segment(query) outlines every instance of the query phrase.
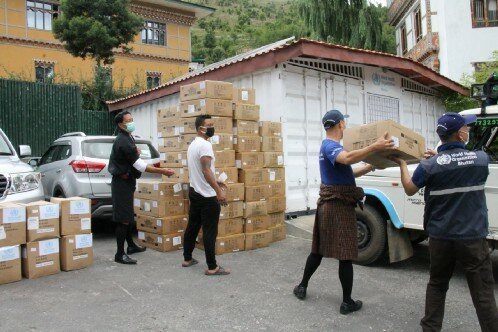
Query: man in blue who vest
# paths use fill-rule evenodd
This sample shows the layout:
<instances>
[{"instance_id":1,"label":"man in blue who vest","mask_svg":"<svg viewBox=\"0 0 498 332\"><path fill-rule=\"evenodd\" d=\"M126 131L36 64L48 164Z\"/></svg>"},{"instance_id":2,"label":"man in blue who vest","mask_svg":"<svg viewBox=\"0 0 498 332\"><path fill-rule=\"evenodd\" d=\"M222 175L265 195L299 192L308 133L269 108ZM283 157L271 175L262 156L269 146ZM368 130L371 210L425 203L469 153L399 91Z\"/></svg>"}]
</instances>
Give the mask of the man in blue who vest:
<instances>
[{"instance_id":1,"label":"man in blue who vest","mask_svg":"<svg viewBox=\"0 0 498 332\"><path fill-rule=\"evenodd\" d=\"M442 327L446 294L456 261L459 261L464 269L473 302L482 331L498 331L498 313L494 293L494 282L490 257L486 237L488 233L488 217L485 194L485 185L489 172L488 167L489 157L484 151L467 151L465 146L469 139L469 125L477 120L475 115L462 116L456 113L447 113L438 119L437 131L442 143L434 156L421 162L411 178L405 161L397 158L391 158L400 165L402 184L407 195L412 196L425 186L424 199L425 199L424 228L429 236L430 268L430 278L426 292L425 315L421 321L422 331L440 331Z\"/></svg>"}]
</instances>

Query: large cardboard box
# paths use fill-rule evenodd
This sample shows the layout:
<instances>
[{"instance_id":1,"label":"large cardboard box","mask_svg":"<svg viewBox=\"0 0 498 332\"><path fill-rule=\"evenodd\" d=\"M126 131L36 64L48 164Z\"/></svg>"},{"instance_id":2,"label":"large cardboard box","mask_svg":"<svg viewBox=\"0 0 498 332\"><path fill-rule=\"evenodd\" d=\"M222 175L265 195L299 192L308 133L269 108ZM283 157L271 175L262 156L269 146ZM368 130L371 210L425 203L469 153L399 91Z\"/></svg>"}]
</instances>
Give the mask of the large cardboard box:
<instances>
[{"instance_id":1,"label":"large cardboard box","mask_svg":"<svg viewBox=\"0 0 498 332\"><path fill-rule=\"evenodd\" d=\"M235 154L235 164L237 168L243 169L247 169L262 168L264 165L264 153L260 152L240 152Z\"/></svg>"},{"instance_id":2,"label":"large cardboard box","mask_svg":"<svg viewBox=\"0 0 498 332\"><path fill-rule=\"evenodd\" d=\"M233 101L239 103L251 104L255 104L255 89L247 88L235 88L234 86L233 93Z\"/></svg>"},{"instance_id":3,"label":"large cardboard box","mask_svg":"<svg viewBox=\"0 0 498 332\"><path fill-rule=\"evenodd\" d=\"M184 183L189 182L189 175L188 168L186 167L168 167L172 170L176 172L173 175L169 176L164 175L163 174L161 178L163 182L175 182L180 183L178 182Z\"/></svg>"},{"instance_id":4,"label":"large cardboard box","mask_svg":"<svg viewBox=\"0 0 498 332\"><path fill-rule=\"evenodd\" d=\"M164 122L158 123L158 127L157 136L159 138L165 138L177 136L183 134L183 126L182 128L180 119L176 118L171 118L171 120L167 122Z\"/></svg>"},{"instance_id":5,"label":"large cardboard box","mask_svg":"<svg viewBox=\"0 0 498 332\"><path fill-rule=\"evenodd\" d=\"M93 261L93 239L92 234L80 234L78 235L73 235L63 236L60 241L61 270L66 271L78 270L92 265Z\"/></svg>"},{"instance_id":6,"label":"large cardboard box","mask_svg":"<svg viewBox=\"0 0 498 332\"><path fill-rule=\"evenodd\" d=\"M280 167L284 166L284 161L283 152L263 152L264 156L263 167Z\"/></svg>"},{"instance_id":7,"label":"large cardboard box","mask_svg":"<svg viewBox=\"0 0 498 332\"><path fill-rule=\"evenodd\" d=\"M261 138L261 151L266 152L282 152L283 150L283 141L281 137L275 136L264 136L262 137Z\"/></svg>"},{"instance_id":8,"label":"large cardboard box","mask_svg":"<svg viewBox=\"0 0 498 332\"><path fill-rule=\"evenodd\" d=\"M239 135L234 138L234 148L236 152L257 152L261 151L261 138L258 136L243 136Z\"/></svg>"},{"instance_id":9,"label":"large cardboard box","mask_svg":"<svg viewBox=\"0 0 498 332\"><path fill-rule=\"evenodd\" d=\"M21 204L9 203L0 203L0 247L17 245L26 243L26 210L25 206Z\"/></svg>"},{"instance_id":10,"label":"large cardboard box","mask_svg":"<svg viewBox=\"0 0 498 332\"><path fill-rule=\"evenodd\" d=\"M259 126L257 121L238 120L234 120L233 123L233 133L234 135L247 136L259 136Z\"/></svg>"},{"instance_id":11,"label":"large cardboard box","mask_svg":"<svg viewBox=\"0 0 498 332\"><path fill-rule=\"evenodd\" d=\"M165 235L170 234L183 233L186 228L188 220L187 215L183 215L167 217L162 217L162 218L150 216L139 214L137 214L135 220L136 218L136 225L138 230L149 233L160 234Z\"/></svg>"},{"instance_id":12,"label":"large cardboard box","mask_svg":"<svg viewBox=\"0 0 498 332\"><path fill-rule=\"evenodd\" d=\"M269 193L269 197L284 197L286 192L286 185L285 181L273 181L268 185Z\"/></svg>"},{"instance_id":13,"label":"large cardboard box","mask_svg":"<svg viewBox=\"0 0 498 332\"><path fill-rule=\"evenodd\" d=\"M233 201L235 202L230 202L225 206L221 206L220 216L220 220L225 219L230 219L239 218L243 216L244 214L244 203L241 201Z\"/></svg>"},{"instance_id":14,"label":"large cardboard box","mask_svg":"<svg viewBox=\"0 0 498 332\"><path fill-rule=\"evenodd\" d=\"M174 105L176 106L166 107L157 111L157 122L159 123L168 122L173 118L179 118L180 116L180 110L178 105Z\"/></svg>"},{"instance_id":15,"label":"large cardboard box","mask_svg":"<svg viewBox=\"0 0 498 332\"><path fill-rule=\"evenodd\" d=\"M200 115L207 115L225 117L232 117L232 105L231 101L218 99L198 99L200 100L195 100L183 102L180 103L180 110L182 118L193 117L194 118Z\"/></svg>"},{"instance_id":16,"label":"large cardboard box","mask_svg":"<svg viewBox=\"0 0 498 332\"><path fill-rule=\"evenodd\" d=\"M264 121L260 121L259 124L259 135L262 136L276 136L281 137L282 135L282 123L278 122Z\"/></svg>"},{"instance_id":17,"label":"large cardboard box","mask_svg":"<svg viewBox=\"0 0 498 332\"><path fill-rule=\"evenodd\" d=\"M212 145L214 151L231 150L233 150L233 135L231 134L217 134L210 138L210 141Z\"/></svg>"},{"instance_id":18,"label":"large cardboard box","mask_svg":"<svg viewBox=\"0 0 498 332\"><path fill-rule=\"evenodd\" d=\"M180 216L186 214L185 204L185 200L182 198L174 198L162 199L158 201L135 198L134 201L134 209L136 214L140 214L157 217Z\"/></svg>"},{"instance_id":19,"label":"large cardboard box","mask_svg":"<svg viewBox=\"0 0 498 332\"><path fill-rule=\"evenodd\" d=\"M227 184L227 188L225 190L226 198L228 202L233 201L244 201L244 184L242 183L235 183L231 184Z\"/></svg>"},{"instance_id":20,"label":"large cardboard box","mask_svg":"<svg viewBox=\"0 0 498 332\"><path fill-rule=\"evenodd\" d=\"M215 173L216 179L219 179L220 175L224 172L227 177L225 181L226 184L233 183L237 183L239 182L238 177L238 169L235 167L223 167L219 168L216 164ZM236 164L235 163L234 161L232 165ZM235 161L235 156L234 159Z\"/></svg>"},{"instance_id":21,"label":"large cardboard box","mask_svg":"<svg viewBox=\"0 0 498 332\"><path fill-rule=\"evenodd\" d=\"M268 171L265 169L240 169L238 174L239 181L248 185L260 185L268 183Z\"/></svg>"},{"instance_id":22,"label":"large cardboard box","mask_svg":"<svg viewBox=\"0 0 498 332\"><path fill-rule=\"evenodd\" d=\"M268 215L262 215L260 216L255 216L245 219L244 226L244 232L247 233L259 232L260 231L266 230L271 226L270 221L270 219Z\"/></svg>"},{"instance_id":23,"label":"large cardboard box","mask_svg":"<svg viewBox=\"0 0 498 332\"><path fill-rule=\"evenodd\" d=\"M215 249L215 254L218 255L235 252L244 251L245 245L245 234L236 234L234 235L225 236L221 237L217 237ZM195 246L200 249L204 249L203 241L201 241Z\"/></svg>"},{"instance_id":24,"label":"large cardboard box","mask_svg":"<svg viewBox=\"0 0 498 332\"><path fill-rule=\"evenodd\" d=\"M180 167L186 167L187 165L187 152L181 152L178 151L174 152L164 152L160 153L160 167L170 168L173 167L177 168Z\"/></svg>"},{"instance_id":25,"label":"large cardboard box","mask_svg":"<svg viewBox=\"0 0 498 332\"><path fill-rule=\"evenodd\" d=\"M275 227L279 225L281 225L285 223L285 212L278 212L276 213L270 213L268 214L270 221L270 223L271 227Z\"/></svg>"},{"instance_id":26,"label":"large cardboard box","mask_svg":"<svg viewBox=\"0 0 498 332\"><path fill-rule=\"evenodd\" d=\"M232 83L225 82L219 81L213 81L207 80L185 85L180 87L180 101L186 101L204 98L210 98L230 100L230 102L233 98L233 88Z\"/></svg>"},{"instance_id":27,"label":"large cardboard box","mask_svg":"<svg viewBox=\"0 0 498 332\"><path fill-rule=\"evenodd\" d=\"M136 184L136 190L133 197L144 199L157 201L162 199L166 199L170 197L187 198L188 193L185 193L181 182L166 182L151 180L147 180L138 180Z\"/></svg>"},{"instance_id":28,"label":"large cardboard box","mask_svg":"<svg viewBox=\"0 0 498 332\"><path fill-rule=\"evenodd\" d=\"M252 250L261 248L269 246L272 240L272 234L269 230L265 230L263 231L251 233L245 233L245 250Z\"/></svg>"},{"instance_id":29,"label":"large cardboard box","mask_svg":"<svg viewBox=\"0 0 498 332\"><path fill-rule=\"evenodd\" d=\"M223 168L234 167L235 165L235 151L233 150L224 150L220 151L214 151L215 157L215 169L219 168Z\"/></svg>"},{"instance_id":30,"label":"large cardboard box","mask_svg":"<svg viewBox=\"0 0 498 332\"><path fill-rule=\"evenodd\" d=\"M138 234L138 240L139 244L145 247L162 252L167 252L179 250L183 248L183 234L165 235L156 234L139 231Z\"/></svg>"},{"instance_id":31,"label":"large cardboard box","mask_svg":"<svg viewBox=\"0 0 498 332\"><path fill-rule=\"evenodd\" d=\"M55 274L60 272L60 262L59 241L58 237L57 239L43 240L35 242L30 242L22 246L22 273L26 278L31 279Z\"/></svg>"},{"instance_id":32,"label":"large cardboard box","mask_svg":"<svg viewBox=\"0 0 498 332\"><path fill-rule=\"evenodd\" d=\"M180 136L161 138L158 139L159 152L183 151L187 151L188 148L192 141L194 141L198 134L181 134Z\"/></svg>"},{"instance_id":33,"label":"large cardboard box","mask_svg":"<svg viewBox=\"0 0 498 332\"><path fill-rule=\"evenodd\" d=\"M60 237L60 210L58 204L51 203L44 201L38 201L24 205L26 206L27 224L27 242L31 242L44 239L51 239Z\"/></svg>"},{"instance_id":34,"label":"large cardboard box","mask_svg":"<svg viewBox=\"0 0 498 332\"><path fill-rule=\"evenodd\" d=\"M272 227L268 230L272 233L272 243L275 242L283 240L286 238L286 226L285 224L281 224L274 227Z\"/></svg>"},{"instance_id":35,"label":"large cardboard box","mask_svg":"<svg viewBox=\"0 0 498 332\"><path fill-rule=\"evenodd\" d=\"M244 231L244 220L241 218L236 218L232 219L225 219L219 220L218 227L218 232L217 237L223 237L236 234L242 234ZM200 241L203 237L202 229L201 229L198 237Z\"/></svg>"},{"instance_id":36,"label":"large cardboard box","mask_svg":"<svg viewBox=\"0 0 498 332\"><path fill-rule=\"evenodd\" d=\"M60 236L80 234L91 234L91 214L90 199L80 197L62 198L52 197L50 202L60 204Z\"/></svg>"},{"instance_id":37,"label":"large cardboard box","mask_svg":"<svg viewBox=\"0 0 498 332\"><path fill-rule=\"evenodd\" d=\"M269 197L269 185L267 184L261 184L263 185L250 186L246 186L245 189L245 198L246 202L251 202L265 200Z\"/></svg>"},{"instance_id":38,"label":"large cardboard box","mask_svg":"<svg viewBox=\"0 0 498 332\"><path fill-rule=\"evenodd\" d=\"M265 169L267 172L267 177L269 182L280 181L285 181L285 168L281 167L278 167L274 168L265 168Z\"/></svg>"},{"instance_id":39,"label":"large cardboard box","mask_svg":"<svg viewBox=\"0 0 498 332\"><path fill-rule=\"evenodd\" d=\"M197 134L197 131L195 127L195 123L196 117L190 117L188 118L181 118L179 121L179 127L180 127L183 134Z\"/></svg>"},{"instance_id":40,"label":"large cardboard box","mask_svg":"<svg viewBox=\"0 0 498 332\"><path fill-rule=\"evenodd\" d=\"M214 116L210 119L212 119L215 130L215 134L232 134L233 131L232 126L232 121L233 121L231 117L226 117ZM196 117L185 117L180 120L180 125L182 129L182 134L193 134L198 132L195 127L195 123Z\"/></svg>"},{"instance_id":41,"label":"large cardboard box","mask_svg":"<svg viewBox=\"0 0 498 332\"><path fill-rule=\"evenodd\" d=\"M248 202L244 203L244 218L246 218L258 216L265 215L268 213L267 208L267 202L265 201L256 201L254 202Z\"/></svg>"},{"instance_id":42,"label":"large cardboard box","mask_svg":"<svg viewBox=\"0 0 498 332\"><path fill-rule=\"evenodd\" d=\"M259 121L260 113L260 106L258 105L236 103L234 104L233 117L234 119L238 120Z\"/></svg>"},{"instance_id":43,"label":"large cardboard box","mask_svg":"<svg viewBox=\"0 0 498 332\"><path fill-rule=\"evenodd\" d=\"M396 156L404 160L410 164L419 162L423 157L425 149L425 139L417 133L391 120L386 120L345 129L343 141L345 150L350 151L361 149L372 144L387 131L389 138L393 138L397 150L378 152L367 157L364 161L380 168L393 167L399 166L387 158L390 156Z\"/></svg>"},{"instance_id":44,"label":"large cardboard box","mask_svg":"<svg viewBox=\"0 0 498 332\"><path fill-rule=\"evenodd\" d=\"M267 199L267 209L268 213L284 212L286 208L286 197L271 197Z\"/></svg>"},{"instance_id":45,"label":"large cardboard box","mask_svg":"<svg viewBox=\"0 0 498 332\"><path fill-rule=\"evenodd\" d=\"M14 246L0 247L0 285L17 281L19 281L22 279L21 266L20 245L16 245Z\"/></svg>"}]
</instances>

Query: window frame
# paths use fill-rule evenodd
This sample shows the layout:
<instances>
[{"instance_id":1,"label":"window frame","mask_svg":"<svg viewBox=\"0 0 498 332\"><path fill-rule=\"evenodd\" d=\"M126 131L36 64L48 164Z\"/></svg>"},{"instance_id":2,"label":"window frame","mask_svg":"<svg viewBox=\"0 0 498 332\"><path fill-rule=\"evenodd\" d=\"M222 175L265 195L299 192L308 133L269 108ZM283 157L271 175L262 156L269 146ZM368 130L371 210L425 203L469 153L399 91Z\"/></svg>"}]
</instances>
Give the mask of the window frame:
<instances>
[{"instance_id":1,"label":"window frame","mask_svg":"<svg viewBox=\"0 0 498 332\"><path fill-rule=\"evenodd\" d=\"M401 53L402 55L406 55L408 52L408 43L407 36L406 23L403 23L400 28L400 35L401 41L400 39L401 49Z\"/></svg>"},{"instance_id":2,"label":"window frame","mask_svg":"<svg viewBox=\"0 0 498 332\"><path fill-rule=\"evenodd\" d=\"M43 154L39 162L39 166L46 165L50 164L57 161L54 157L59 154L59 151L61 147L61 145L57 144L50 146L48 150ZM51 158L49 162L45 161L48 159L48 156L51 152L52 154Z\"/></svg>"},{"instance_id":3,"label":"window frame","mask_svg":"<svg viewBox=\"0 0 498 332\"><path fill-rule=\"evenodd\" d=\"M25 4L26 12L26 28L43 31L53 31L53 22L60 14L60 5L51 1L26 0ZM30 13L34 13L34 21L32 25L30 25ZM41 14L41 27L37 26L38 21L37 14ZM50 22L50 25L48 26L47 22ZM50 6L50 8L46 8L46 6ZM39 3L40 7L37 6Z\"/></svg>"},{"instance_id":4,"label":"window frame","mask_svg":"<svg viewBox=\"0 0 498 332\"><path fill-rule=\"evenodd\" d=\"M470 0L471 12L472 28L498 27L498 0L474 0ZM491 1L495 2L495 9L493 14L494 18L490 18L490 14L493 12L489 10L489 5ZM480 7L479 13L482 11L482 17L477 18L478 7ZM483 4L481 6L477 6L478 2Z\"/></svg>"},{"instance_id":5,"label":"window frame","mask_svg":"<svg viewBox=\"0 0 498 332\"><path fill-rule=\"evenodd\" d=\"M141 39L142 44L156 46L165 47L168 45L167 40L167 23L165 22L153 21L145 20L144 25L140 33ZM161 44L161 40L160 33L163 32L163 43ZM157 33L157 39L156 41L155 33ZM149 38L149 33L151 35Z\"/></svg>"},{"instance_id":6,"label":"window frame","mask_svg":"<svg viewBox=\"0 0 498 332\"><path fill-rule=\"evenodd\" d=\"M158 72L147 71L146 74L146 86L148 90L151 89L155 88L161 85L162 75L162 73ZM153 82L156 80L157 80L157 82ZM149 81L150 79L150 83Z\"/></svg>"},{"instance_id":7,"label":"window frame","mask_svg":"<svg viewBox=\"0 0 498 332\"><path fill-rule=\"evenodd\" d=\"M35 81L41 83L51 83L53 80L55 76L55 63L50 62L36 61L35 62L34 66L35 70ZM39 79L37 69L41 68L43 71L43 78ZM47 73L50 72L47 70L51 70L52 75L50 78Z\"/></svg>"},{"instance_id":8,"label":"window frame","mask_svg":"<svg viewBox=\"0 0 498 332\"><path fill-rule=\"evenodd\" d=\"M420 4L415 10L413 13L414 32L415 44L421 40L422 40L423 36L422 21L422 16Z\"/></svg>"}]
</instances>

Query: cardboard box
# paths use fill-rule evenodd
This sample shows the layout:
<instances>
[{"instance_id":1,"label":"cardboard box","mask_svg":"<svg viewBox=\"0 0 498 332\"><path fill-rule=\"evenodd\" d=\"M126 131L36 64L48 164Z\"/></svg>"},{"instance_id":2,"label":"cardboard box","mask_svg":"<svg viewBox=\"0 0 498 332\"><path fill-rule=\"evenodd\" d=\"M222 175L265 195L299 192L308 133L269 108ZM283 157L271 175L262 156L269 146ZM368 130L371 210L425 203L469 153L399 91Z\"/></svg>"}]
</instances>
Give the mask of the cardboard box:
<instances>
[{"instance_id":1,"label":"cardboard box","mask_svg":"<svg viewBox=\"0 0 498 332\"><path fill-rule=\"evenodd\" d=\"M255 89L247 88L235 88L234 86L233 91L233 101L235 102L249 104L255 104Z\"/></svg>"},{"instance_id":2,"label":"cardboard box","mask_svg":"<svg viewBox=\"0 0 498 332\"><path fill-rule=\"evenodd\" d=\"M225 82L219 81L213 81L207 80L185 85L180 87L180 101L187 101L204 98L210 98L230 100L230 102L233 98L233 87L232 83Z\"/></svg>"},{"instance_id":3,"label":"cardboard box","mask_svg":"<svg viewBox=\"0 0 498 332\"><path fill-rule=\"evenodd\" d=\"M22 279L21 266L20 245L0 247L0 285L3 284L19 281Z\"/></svg>"},{"instance_id":4,"label":"cardboard box","mask_svg":"<svg viewBox=\"0 0 498 332\"><path fill-rule=\"evenodd\" d=\"M252 250L261 248L269 246L272 240L272 234L269 230L265 230L263 231L252 233L245 233L245 250Z\"/></svg>"},{"instance_id":5,"label":"cardboard box","mask_svg":"<svg viewBox=\"0 0 498 332\"><path fill-rule=\"evenodd\" d=\"M283 150L283 141L281 137L273 136L264 136L262 137L261 138L261 151L266 152L282 152Z\"/></svg>"},{"instance_id":6,"label":"cardboard box","mask_svg":"<svg viewBox=\"0 0 498 332\"><path fill-rule=\"evenodd\" d=\"M286 227L285 223L274 227L272 227L268 230L272 233L272 243L275 242L283 240L286 238Z\"/></svg>"},{"instance_id":7,"label":"cardboard box","mask_svg":"<svg viewBox=\"0 0 498 332\"><path fill-rule=\"evenodd\" d=\"M181 152L178 151L174 152L164 152L160 153L160 167L168 168L175 167L186 167L187 165L187 152Z\"/></svg>"},{"instance_id":8,"label":"cardboard box","mask_svg":"<svg viewBox=\"0 0 498 332\"><path fill-rule=\"evenodd\" d=\"M176 182L176 183L180 182L182 183L189 182L189 175L188 168L186 167L170 167L171 171L172 169L176 173L170 176L162 175L161 179L162 179L163 182Z\"/></svg>"},{"instance_id":9,"label":"cardboard box","mask_svg":"<svg viewBox=\"0 0 498 332\"><path fill-rule=\"evenodd\" d=\"M214 151L233 150L233 135L231 134L215 134L214 136L210 138L210 141L212 145Z\"/></svg>"},{"instance_id":10,"label":"cardboard box","mask_svg":"<svg viewBox=\"0 0 498 332\"><path fill-rule=\"evenodd\" d=\"M228 202L233 201L244 201L244 184L242 183L235 183L231 184L227 184L227 189L225 190L226 198Z\"/></svg>"},{"instance_id":11,"label":"cardboard box","mask_svg":"<svg viewBox=\"0 0 498 332\"><path fill-rule=\"evenodd\" d=\"M285 181L285 168L281 167L276 167L278 168L268 168L264 169L267 171L267 178L269 182L280 181Z\"/></svg>"},{"instance_id":12,"label":"cardboard box","mask_svg":"<svg viewBox=\"0 0 498 332\"><path fill-rule=\"evenodd\" d=\"M26 204L27 228L27 242L31 242L44 239L51 239L60 237L60 216L59 205L43 201L39 201Z\"/></svg>"},{"instance_id":13,"label":"cardboard box","mask_svg":"<svg viewBox=\"0 0 498 332\"><path fill-rule=\"evenodd\" d=\"M26 219L26 210L25 206L21 204L9 203L0 203L0 247L17 245L26 243L26 232L27 228Z\"/></svg>"},{"instance_id":14,"label":"cardboard box","mask_svg":"<svg viewBox=\"0 0 498 332\"><path fill-rule=\"evenodd\" d=\"M269 197L284 197L286 192L286 185L285 181L272 181L268 186L269 192L268 190Z\"/></svg>"},{"instance_id":15,"label":"cardboard box","mask_svg":"<svg viewBox=\"0 0 498 332\"><path fill-rule=\"evenodd\" d=\"M268 213L284 212L286 208L286 197L271 197L267 199L267 209Z\"/></svg>"},{"instance_id":16,"label":"cardboard box","mask_svg":"<svg viewBox=\"0 0 498 332\"><path fill-rule=\"evenodd\" d=\"M61 270L66 271L78 270L92 265L93 261L93 239L92 234L81 234L79 235L73 235L63 236L60 240Z\"/></svg>"},{"instance_id":17,"label":"cardboard box","mask_svg":"<svg viewBox=\"0 0 498 332\"><path fill-rule=\"evenodd\" d=\"M243 213L244 218L254 217L257 216L265 215L268 213L267 206L267 202L265 201L256 201L254 202L248 202L244 203L244 215Z\"/></svg>"},{"instance_id":18,"label":"cardboard box","mask_svg":"<svg viewBox=\"0 0 498 332\"><path fill-rule=\"evenodd\" d=\"M260 216L256 216L245 219L244 228L244 232L247 233L259 232L260 231L266 230L271 226L270 221L270 219L268 215L262 215Z\"/></svg>"},{"instance_id":19,"label":"cardboard box","mask_svg":"<svg viewBox=\"0 0 498 332\"><path fill-rule=\"evenodd\" d=\"M270 221L270 227L275 227L279 225L285 224L285 212L278 212L276 213L270 213L268 214Z\"/></svg>"},{"instance_id":20,"label":"cardboard box","mask_svg":"<svg viewBox=\"0 0 498 332\"><path fill-rule=\"evenodd\" d=\"M163 109L159 109L157 112L157 122L160 123L166 122L167 123L173 118L179 118L180 116L180 109L178 105L173 106L167 107Z\"/></svg>"},{"instance_id":21,"label":"cardboard box","mask_svg":"<svg viewBox=\"0 0 498 332\"><path fill-rule=\"evenodd\" d=\"M282 137L282 123L278 122L264 121L260 121L259 124L259 135L262 136L275 136Z\"/></svg>"},{"instance_id":22,"label":"cardboard box","mask_svg":"<svg viewBox=\"0 0 498 332\"><path fill-rule=\"evenodd\" d=\"M221 206L220 216L220 220L227 219L241 218L244 214L244 203L241 201L235 201L233 202L228 202L227 206Z\"/></svg>"},{"instance_id":23,"label":"cardboard box","mask_svg":"<svg viewBox=\"0 0 498 332\"><path fill-rule=\"evenodd\" d=\"M236 152L259 152L261 149L261 138L258 136L243 136L239 135L234 138L234 148Z\"/></svg>"},{"instance_id":24,"label":"cardboard box","mask_svg":"<svg viewBox=\"0 0 498 332\"><path fill-rule=\"evenodd\" d=\"M185 204L185 200L182 198L173 198L163 199L158 201L135 198L134 201L134 210L136 214L140 214L148 216L159 217L178 216L182 216L186 214Z\"/></svg>"},{"instance_id":25,"label":"cardboard box","mask_svg":"<svg viewBox=\"0 0 498 332\"><path fill-rule=\"evenodd\" d=\"M234 235L225 236L221 237L217 237L215 249L215 254L218 255L235 252L244 251L245 245L245 234L236 234ZM196 245L197 248L204 250L203 240Z\"/></svg>"},{"instance_id":26,"label":"cardboard box","mask_svg":"<svg viewBox=\"0 0 498 332\"><path fill-rule=\"evenodd\" d=\"M191 117L187 118L181 118L178 123L178 126L181 128L182 134L197 134L197 131L195 127L195 122L196 118L194 117Z\"/></svg>"},{"instance_id":27,"label":"cardboard box","mask_svg":"<svg viewBox=\"0 0 498 332\"><path fill-rule=\"evenodd\" d=\"M183 128L181 125L180 119L176 118L171 118L170 122L166 122L158 123L157 137L160 138L165 138L177 136L183 134Z\"/></svg>"},{"instance_id":28,"label":"cardboard box","mask_svg":"<svg viewBox=\"0 0 498 332\"><path fill-rule=\"evenodd\" d=\"M80 197L62 198L52 197L50 202L60 204L60 236L80 234L91 234L91 214L90 199Z\"/></svg>"},{"instance_id":29,"label":"cardboard box","mask_svg":"<svg viewBox=\"0 0 498 332\"><path fill-rule=\"evenodd\" d=\"M364 161L380 168L393 167L398 167L398 165L386 157L395 156L405 160L408 164L417 163L422 159L425 149L425 139L417 133L391 120L384 120L351 128L345 129L343 141L345 150L351 151L360 149L370 145L387 132L389 137L393 139L397 148L393 151L388 151L378 152L367 157Z\"/></svg>"},{"instance_id":30,"label":"cardboard box","mask_svg":"<svg viewBox=\"0 0 498 332\"><path fill-rule=\"evenodd\" d=\"M269 196L269 186L268 184L264 184L262 185L250 186L246 186L245 189L245 198L246 202L251 202L255 201L266 200Z\"/></svg>"},{"instance_id":31,"label":"cardboard box","mask_svg":"<svg viewBox=\"0 0 498 332\"><path fill-rule=\"evenodd\" d=\"M157 201L171 197L188 198L188 193L185 193L183 189L182 183L176 182L165 182L150 180L138 180L136 184L136 190L133 197L144 199Z\"/></svg>"},{"instance_id":32,"label":"cardboard box","mask_svg":"<svg viewBox=\"0 0 498 332\"><path fill-rule=\"evenodd\" d=\"M233 107L233 118L237 120L259 121L260 113L260 106L258 105L235 103Z\"/></svg>"},{"instance_id":33,"label":"cardboard box","mask_svg":"<svg viewBox=\"0 0 498 332\"><path fill-rule=\"evenodd\" d=\"M249 169L262 168L264 165L264 153L260 152L240 152L235 154L235 164L237 168L242 169Z\"/></svg>"},{"instance_id":34,"label":"cardboard box","mask_svg":"<svg viewBox=\"0 0 498 332\"><path fill-rule=\"evenodd\" d=\"M215 169L221 168L225 168L234 167L235 165L235 151L233 150L224 150L220 151L214 151L215 157Z\"/></svg>"},{"instance_id":35,"label":"cardboard box","mask_svg":"<svg viewBox=\"0 0 498 332\"><path fill-rule=\"evenodd\" d=\"M248 185L260 185L268 183L268 171L265 169L242 169L238 170L238 177L240 182L245 183Z\"/></svg>"},{"instance_id":36,"label":"cardboard box","mask_svg":"<svg viewBox=\"0 0 498 332\"><path fill-rule=\"evenodd\" d=\"M30 242L22 246L22 273L26 278L31 279L55 274L60 272L60 263L59 240L57 237L57 239L43 240L36 242Z\"/></svg>"},{"instance_id":37,"label":"cardboard box","mask_svg":"<svg viewBox=\"0 0 498 332\"><path fill-rule=\"evenodd\" d=\"M284 166L284 163L283 152L263 152L264 156L263 155L264 160L263 163L264 167L280 167Z\"/></svg>"},{"instance_id":38,"label":"cardboard box","mask_svg":"<svg viewBox=\"0 0 498 332\"><path fill-rule=\"evenodd\" d=\"M215 172L216 179L220 179L219 178L222 173L226 173L227 178L225 181L226 184L233 183L237 183L239 182L238 177L238 169L235 167L226 167L220 168L216 167ZM232 165L236 164L234 162ZM235 161L235 156L234 159Z\"/></svg>"},{"instance_id":39,"label":"cardboard box","mask_svg":"<svg viewBox=\"0 0 498 332\"><path fill-rule=\"evenodd\" d=\"M227 117L213 116L212 119L214 126L215 130L215 134L232 134L233 131L232 126L232 121L233 121L231 117ZM189 117L180 119L180 124L179 124L182 129L182 134L193 134L198 132L195 127L195 123L196 117Z\"/></svg>"},{"instance_id":40,"label":"cardboard box","mask_svg":"<svg viewBox=\"0 0 498 332\"><path fill-rule=\"evenodd\" d=\"M233 131L232 131L234 135L247 136L259 136L259 125L257 121L238 120L234 120L233 123Z\"/></svg>"},{"instance_id":41,"label":"cardboard box","mask_svg":"<svg viewBox=\"0 0 498 332\"><path fill-rule=\"evenodd\" d=\"M188 148L191 142L194 141L198 134L182 134L182 135L175 137L163 138L159 138L158 140L159 152L183 151L187 151Z\"/></svg>"},{"instance_id":42,"label":"cardboard box","mask_svg":"<svg viewBox=\"0 0 498 332\"><path fill-rule=\"evenodd\" d=\"M223 237L231 235L240 234L244 233L244 219L240 218L236 218L232 219L227 219L219 220L218 227L218 232L217 237ZM202 241L203 236L202 232L202 228L199 233L198 240Z\"/></svg>"},{"instance_id":43,"label":"cardboard box","mask_svg":"<svg viewBox=\"0 0 498 332\"><path fill-rule=\"evenodd\" d=\"M139 214L137 214L135 219L136 221L136 225L138 230L149 233L166 235L170 235L178 233L183 233L186 228L188 220L187 215L183 215L168 217L164 217L160 218Z\"/></svg>"},{"instance_id":44,"label":"cardboard box","mask_svg":"<svg viewBox=\"0 0 498 332\"><path fill-rule=\"evenodd\" d=\"M150 233L139 231L138 234L138 241L140 245L148 248L162 252L168 252L175 251L179 250L183 248L183 234L173 235L163 235Z\"/></svg>"},{"instance_id":45,"label":"cardboard box","mask_svg":"<svg viewBox=\"0 0 498 332\"><path fill-rule=\"evenodd\" d=\"M180 110L182 118L194 118L198 116L207 114L212 116L227 117L231 118L233 114L231 101L218 99L200 99L180 103Z\"/></svg>"}]
</instances>

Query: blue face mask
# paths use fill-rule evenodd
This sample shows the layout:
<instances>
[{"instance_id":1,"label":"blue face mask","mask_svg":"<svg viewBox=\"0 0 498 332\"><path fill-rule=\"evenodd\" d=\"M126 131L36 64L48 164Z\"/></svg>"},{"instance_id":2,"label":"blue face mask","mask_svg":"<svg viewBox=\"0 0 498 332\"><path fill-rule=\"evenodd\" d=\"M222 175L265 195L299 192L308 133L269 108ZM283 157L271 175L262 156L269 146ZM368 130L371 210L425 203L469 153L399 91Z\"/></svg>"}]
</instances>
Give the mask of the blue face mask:
<instances>
[{"instance_id":1,"label":"blue face mask","mask_svg":"<svg viewBox=\"0 0 498 332\"><path fill-rule=\"evenodd\" d=\"M135 131L136 128L134 122L131 122L126 124L126 128L127 132L132 133L134 131Z\"/></svg>"}]
</instances>

